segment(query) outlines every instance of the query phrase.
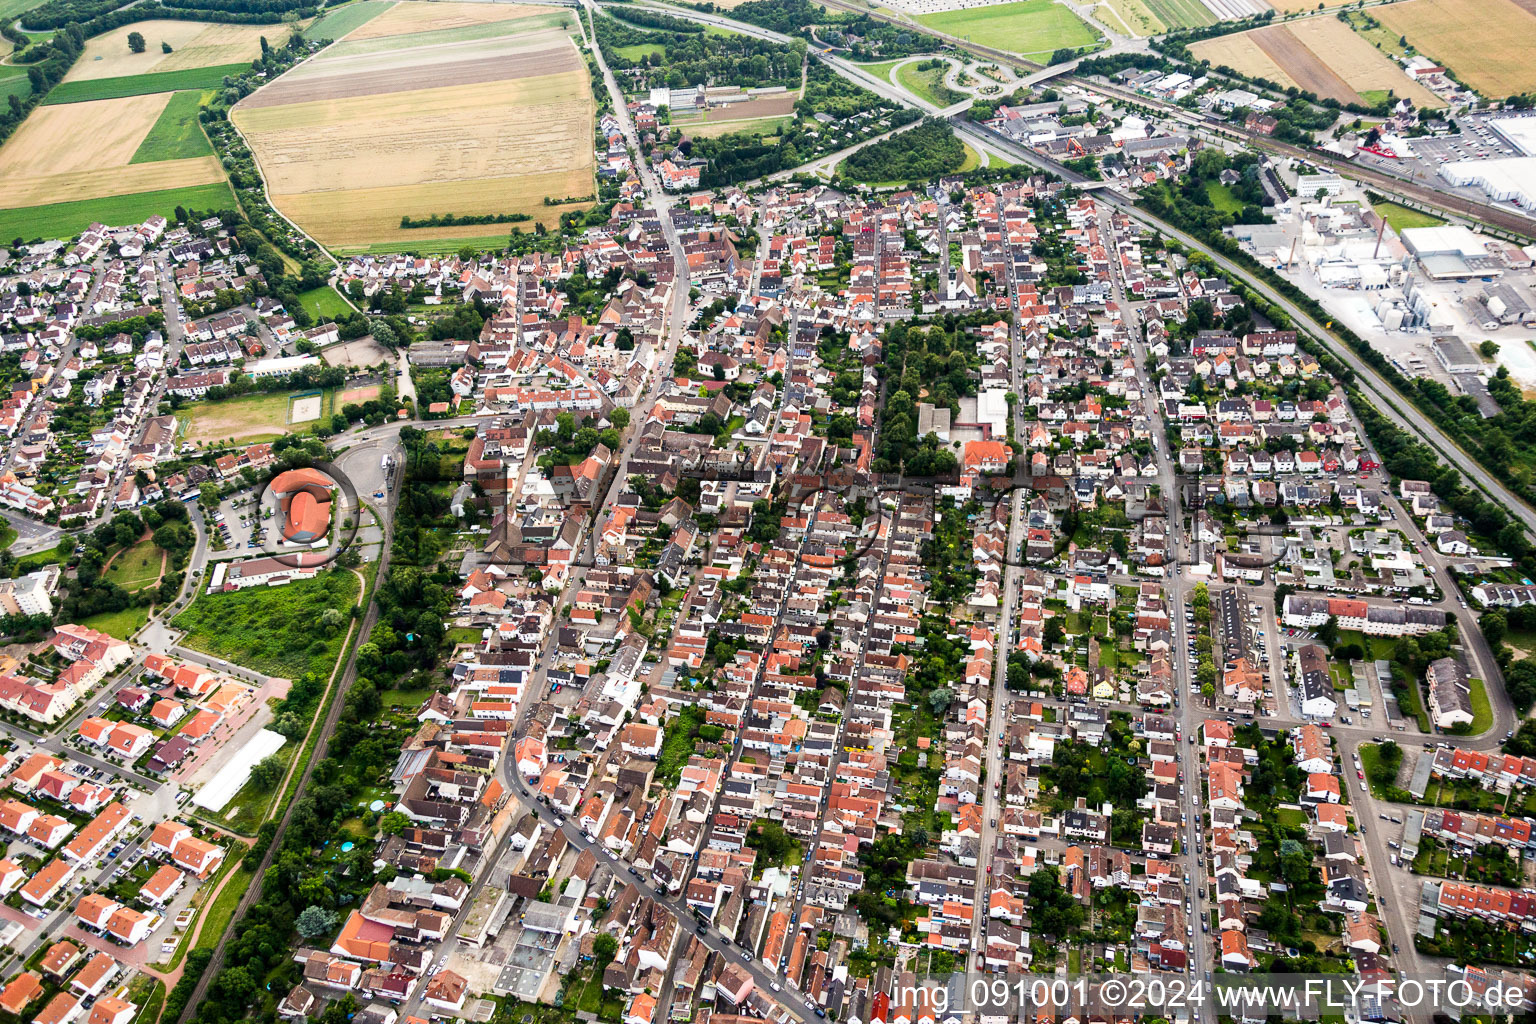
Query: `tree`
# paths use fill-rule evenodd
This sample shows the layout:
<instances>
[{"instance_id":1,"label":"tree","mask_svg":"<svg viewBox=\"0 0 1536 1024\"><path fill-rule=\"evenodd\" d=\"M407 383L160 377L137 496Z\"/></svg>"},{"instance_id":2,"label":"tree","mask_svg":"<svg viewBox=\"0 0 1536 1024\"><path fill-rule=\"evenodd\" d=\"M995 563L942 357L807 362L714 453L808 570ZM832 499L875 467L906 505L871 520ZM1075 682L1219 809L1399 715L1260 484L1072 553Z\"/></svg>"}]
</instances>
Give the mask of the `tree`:
<instances>
[{"instance_id":1,"label":"tree","mask_svg":"<svg viewBox=\"0 0 1536 1024\"><path fill-rule=\"evenodd\" d=\"M595 973L600 976L604 968L615 959L618 951L618 943L616 938L607 932L603 932L596 936L593 943L593 954L596 965Z\"/></svg>"},{"instance_id":2,"label":"tree","mask_svg":"<svg viewBox=\"0 0 1536 1024\"><path fill-rule=\"evenodd\" d=\"M935 715L942 716L954 699L954 691L947 687L939 687L930 693L928 699L930 707Z\"/></svg>"},{"instance_id":3,"label":"tree","mask_svg":"<svg viewBox=\"0 0 1536 1024\"><path fill-rule=\"evenodd\" d=\"M765 862L777 865L783 863L795 841L791 838L779 823L769 820L761 820L754 823L749 832L746 844L759 852Z\"/></svg>"},{"instance_id":4,"label":"tree","mask_svg":"<svg viewBox=\"0 0 1536 1024\"><path fill-rule=\"evenodd\" d=\"M380 822L381 831L385 835L392 836L400 834L404 829L410 826L412 820L402 812L392 810L383 815Z\"/></svg>"},{"instance_id":5,"label":"tree","mask_svg":"<svg viewBox=\"0 0 1536 1024\"><path fill-rule=\"evenodd\" d=\"M326 933L335 925L337 918L336 914L318 905L309 905L300 913L295 921L295 928L303 938L312 938Z\"/></svg>"},{"instance_id":6,"label":"tree","mask_svg":"<svg viewBox=\"0 0 1536 1024\"><path fill-rule=\"evenodd\" d=\"M146 42L144 36L136 31L128 33L127 40L131 52L138 54L146 52Z\"/></svg>"},{"instance_id":7,"label":"tree","mask_svg":"<svg viewBox=\"0 0 1536 1024\"><path fill-rule=\"evenodd\" d=\"M260 790L269 792L282 778L286 769L282 760L277 754L272 754L262 760L252 767L250 775L250 782Z\"/></svg>"},{"instance_id":8,"label":"tree","mask_svg":"<svg viewBox=\"0 0 1536 1024\"><path fill-rule=\"evenodd\" d=\"M173 49L169 43L162 41L161 44L162 53L169 54L173 52Z\"/></svg>"}]
</instances>

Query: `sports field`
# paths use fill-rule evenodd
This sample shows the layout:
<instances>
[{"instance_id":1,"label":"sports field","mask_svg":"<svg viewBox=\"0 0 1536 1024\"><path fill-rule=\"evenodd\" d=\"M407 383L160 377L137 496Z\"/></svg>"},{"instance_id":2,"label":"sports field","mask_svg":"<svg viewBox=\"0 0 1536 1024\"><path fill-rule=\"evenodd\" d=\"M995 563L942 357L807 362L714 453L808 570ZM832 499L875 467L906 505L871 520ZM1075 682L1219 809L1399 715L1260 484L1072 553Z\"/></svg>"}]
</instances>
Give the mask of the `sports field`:
<instances>
[{"instance_id":1,"label":"sports field","mask_svg":"<svg viewBox=\"0 0 1536 1024\"><path fill-rule=\"evenodd\" d=\"M316 319L334 319L352 312L352 307L328 284L298 294L301 305Z\"/></svg>"},{"instance_id":2,"label":"sports field","mask_svg":"<svg viewBox=\"0 0 1536 1024\"><path fill-rule=\"evenodd\" d=\"M1419 52L1454 71L1461 80L1490 99L1502 99L1510 95L1536 90L1536 60L1531 59L1536 43L1536 3L1507 0L1412 0L1369 10L1394 35L1404 36Z\"/></svg>"},{"instance_id":3,"label":"sports field","mask_svg":"<svg viewBox=\"0 0 1536 1024\"><path fill-rule=\"evenodd\" d=\"M268 440L289 432L322 415L328 415L332 395L329 391L312 404L320 410L307 420L290 423L293 393L280 392L246 395L220 401L202 401L189 404L177 413L183 427L182 440L196 444L207 444L228 441L250 443ZM308 415L310 409L298 410Z\"/></svg>"},{"instance_id":4,"label":"sports field","mask_svg":"<svg viewBox=\"0 0 1536 1024\"><path fill-rule=\"evenodd\" d=\"M487 225L402 230L401 217L451 213L462 215L524 212L534 221L552 224L567 206L546 206L543 199L590 195L594 190L591 133L595 111L588 73L569 35L549 26L522 33L517 26L545 26L567 15L546 8L405 1L365 23L359 31L240 102L232 115L260 161L276 206L325 245L363 246L396 240L416 243L487 234ZM370 174L360 177L355 170L366 158ZM392 25L406 35L376 35Z\"/></svg>"},{"instance_id":5,"label":"sports field","mask_svg":"<svg viewBox=\"0 0 1536 1024\"><path fill-rule=\"evenodd\" d=\"M288 30L284 25L242 25L159 19L127 24L87 40L84 51L63 80L68 82L177 71L250 62L261 55L260 40L264 35L275 45L285 41ZM140 33L146 41L146 52L134 54L128 46L127 36L134 31ZM162 42L172 46L172 53L163 53Z\"/></svg>"},{"instance_id":6,"label":"sports field","mask_svg":"<svg viewBox=\"0 0 1536 1024\"><path fill-rule=\"evenodd\" d=\"M1016 2L918 16L918 22L936 30L1025 56L1047 57L1059 48L1093 46L1101 40L1099 34L1069 9L1050 0L1022 0Z\"/></svg>"}]
</instances>

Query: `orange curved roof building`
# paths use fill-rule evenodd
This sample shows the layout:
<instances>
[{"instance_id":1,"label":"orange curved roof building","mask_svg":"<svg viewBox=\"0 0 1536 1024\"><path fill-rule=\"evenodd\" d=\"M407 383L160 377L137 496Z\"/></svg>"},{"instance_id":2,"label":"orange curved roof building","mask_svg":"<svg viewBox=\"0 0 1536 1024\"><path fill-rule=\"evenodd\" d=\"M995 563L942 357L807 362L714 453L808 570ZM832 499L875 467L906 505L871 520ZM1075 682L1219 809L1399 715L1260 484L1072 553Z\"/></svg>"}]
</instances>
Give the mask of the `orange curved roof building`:
<instances>
[{"instance_id":1,"label":"orange curved roof building","mask_svg":"<svg viewBox=\"0 0 1536 1024\"><path fill-rule=\"evenodd\" d=\"M288 501L287 520L283 530L284 537L290 541L303 543L315 541L324 535L330 523L330 502L319 500L307 490L301 490Z\"/></svg>"},{"instance_id":2,"label":"orange curved roof building","mask_svg":"<svg viewBox=\"0 0 1536 1024\"><path fill-rule=\"evenodd\" d=\"M327 474L311 468L300 468L285 471L273 479L271 485L272 490L280 495L313 487L322 488L327 494L336 484Z\"/></svg>"}]
</instances>

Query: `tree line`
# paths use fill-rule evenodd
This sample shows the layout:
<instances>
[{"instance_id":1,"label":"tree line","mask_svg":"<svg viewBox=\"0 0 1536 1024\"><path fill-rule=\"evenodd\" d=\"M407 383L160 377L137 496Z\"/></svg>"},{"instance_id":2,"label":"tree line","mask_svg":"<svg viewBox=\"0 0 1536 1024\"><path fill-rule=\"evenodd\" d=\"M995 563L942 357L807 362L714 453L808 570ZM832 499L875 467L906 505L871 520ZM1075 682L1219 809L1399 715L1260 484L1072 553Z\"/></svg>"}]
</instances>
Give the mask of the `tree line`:
<instances>
[{"instance_id":1,"label":"tree line","mask_svg":"<svg viewBox=\"0 0 1536 1024\"><path fill-rule=\"evenodd\" d=\"M429 228L451 226L515 223L528 221L532 218L525 213L464 214L432 214L425 217L415 218L409 215L402 215L399 227L403 229Z\"/></svg>"}]
</instances>

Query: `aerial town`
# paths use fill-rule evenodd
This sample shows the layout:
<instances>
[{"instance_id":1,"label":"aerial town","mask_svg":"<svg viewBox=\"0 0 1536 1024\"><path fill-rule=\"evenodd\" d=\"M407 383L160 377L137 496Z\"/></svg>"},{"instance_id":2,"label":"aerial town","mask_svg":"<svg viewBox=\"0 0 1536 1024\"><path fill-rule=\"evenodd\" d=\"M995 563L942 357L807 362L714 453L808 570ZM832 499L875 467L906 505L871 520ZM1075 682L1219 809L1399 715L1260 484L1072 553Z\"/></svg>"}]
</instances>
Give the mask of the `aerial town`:
<instances>
[{"instance_id":1,"label":"aerial town","mask_svg":"<svg viewBox=\"0 0 1536 1024\"><path fill-rule=\"evenodd\" d=\"M1314 12L1277 0L1113 0L1088 13L1058 0L975 2L536 5L370 0L330 6L132 11L108 0L27 0L7 10L0 192L64 187L43 159L50 124L102 135L103 164L69 170L80 200L1 202L0 382L0 1024L432 1023L964 1024L1303 1020L1291 1007L1222 1002L1217 991L1271 976L1346 977L1374 992L1330 1021L1519 1020L1536 1005L1536 240L1532 95L1509 67L1426 47L1415 1ZM500 112L477 97L488 83L550 158L542 169L480 152ZM1499 1006L1412 1003L1408 988L1453 984ZM403 125L375 154L341 146L348 129ZM1123 997L1152 977L1188 998ZM378 157L377 187L344 169ZM507 208L471 205L491 181Z\"/></svg>"}]
</instances>

